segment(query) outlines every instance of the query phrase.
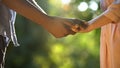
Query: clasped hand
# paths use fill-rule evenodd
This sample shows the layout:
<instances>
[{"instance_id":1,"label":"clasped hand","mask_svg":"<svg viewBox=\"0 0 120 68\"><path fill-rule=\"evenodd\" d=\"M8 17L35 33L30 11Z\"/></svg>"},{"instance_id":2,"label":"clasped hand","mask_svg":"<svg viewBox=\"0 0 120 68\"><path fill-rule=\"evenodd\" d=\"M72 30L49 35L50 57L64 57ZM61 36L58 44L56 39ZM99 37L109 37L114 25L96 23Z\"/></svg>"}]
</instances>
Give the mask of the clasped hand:
<instances>
[{"instance_id":1,"label":"clasped hand","mask_svg":"<svg viewBox=\"0 0 120 68\"><path fill-rule=\"evenodd\" d=\"M46 24L49 26L46 27L48 31L49 32L57 38L66 37L64 36L70 35L74 35L75 33L85 29L87 26L87 24L85 22L78 19L72 19L57 17L51 17L51 23Z\"/></svg>"}]
</instances>

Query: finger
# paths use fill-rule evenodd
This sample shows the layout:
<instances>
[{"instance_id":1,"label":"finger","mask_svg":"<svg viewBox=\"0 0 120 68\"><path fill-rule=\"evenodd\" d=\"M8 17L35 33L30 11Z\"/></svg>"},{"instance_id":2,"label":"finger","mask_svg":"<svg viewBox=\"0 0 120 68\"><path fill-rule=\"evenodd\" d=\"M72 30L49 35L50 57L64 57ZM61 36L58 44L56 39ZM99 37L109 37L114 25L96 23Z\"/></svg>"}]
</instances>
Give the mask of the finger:
<instances>
[{"instance_id":1,"label":"finger","mask_svg":"<svg viewBox=\"0 0 120 68\"><path fill-rule=\"evenodd\" d=\"M68 18L69 22L65 22L64 24L68 25L72 31L76 32L80 32L79 31L84 29L87 28L88 24L84 21L82 19L82 21L78 19L69 19Z\"/></svg>"},{"instance_id":2,"label":"finger","mask_svg":"<svg viewBox=\"0 0 120 68\"><path fill-rule=\"evenodd\" d=\"M63 24L67 25L71 27L74 26L75 26L76 22L75 24L74 21L70 19L68 19L68 21Z\"/></svg>"},{"instance_id":3,"label":"finger","mask_svg":"<svg viewBox=\"0 0 120 68\"><path fill-rule=\"evenodd\" d=\"M64 26L67 30L67 34L72 34L73 36L76 32L71 29L71 26L64 24Z\"/></svg>"},{"instance_id":4,"label":"finger","mask_svg":"<svg viewBox=\"0 0 120 68\"><path fill-rule=\"evenodd\" d=\"M71 30L70 34L73 35L77 33L75 32L70 29Z\"/></svg>"},{"instance_id":5,"label":"finger","mask_svg":"<svg viewBox=\"0 0 120 68\"><path fill-rule=\"evenodd\" d=\"M73 32L77 32L81 30L80 29L79 22L82 22L80 21L75 21L75 19L69 19L69 22L65 22L65 24L69 26L69 27Z\"/></svg>"},{"instance_id":6,"label":"finger","mask_svg":"<svg viewBox=\"0 0 120 68\"><path fill-rule=\"evenodd\" d=\"M87 28L88 26L88 25L85 21L77 19L70 19L71 21L74 25L71 27L72 31L76 32L80 32L79 31Z\"/></svg>"},{"instance_id":7,"label":"finger","mask_svg":"<svg viewBox=\"0 0 120 68\"><path fill-rule=\"evenodd\" d=\"M75 32L79 32L81 30L79 25L77 24L70 29Z\"/></svg>"},{"instance_id":8,"label":"finger","mask_svg":"<svg viewBox=\"0 0 120 68\"><path fill-rule=\"evenodd\" d=\"M88 24L86 22L82 20L83 21L76 19L75 18L75 23L77 23L80 27L84 29L87 28Z\"/></svg>"}]
</instances>

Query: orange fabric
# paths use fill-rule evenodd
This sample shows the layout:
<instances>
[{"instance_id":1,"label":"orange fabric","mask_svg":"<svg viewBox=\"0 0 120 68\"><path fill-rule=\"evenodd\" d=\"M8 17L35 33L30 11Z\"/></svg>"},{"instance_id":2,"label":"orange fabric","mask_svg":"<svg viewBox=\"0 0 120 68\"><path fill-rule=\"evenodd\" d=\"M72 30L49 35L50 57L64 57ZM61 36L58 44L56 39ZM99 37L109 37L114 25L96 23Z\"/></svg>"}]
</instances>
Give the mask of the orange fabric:
<instances>
[{"instance_id":1,"label":"orange fabric","mask_svg":"<svg viewBox=\"0 0 120 68\"><path fill-rule=\"evenodd\" d=\"M120 17L120 12L118 12L118 11L120 11L119 7L120 8L120 6L115 4L111 4L108 9L108 7L106 11L103 13L108 18L113 21L113 23L118 23L119 20L120 20L119 16ZM116 12L117 11L117 12Z\"/></svg>"},{"instance_id":2,"label":"orange fabric","mask_svg":"<svg viewBox=\"0 0 120 68\"><path fill-rule=\"evenodd\" d=\"M100 54L100 58L101 68L120 68L120 23L116 23L118 24L109 24L105 26L102 27L101 32L101 39Z\"/></svg>"},{"instance_id":3,"label":"orange fabric","mask_svg":"<svg viewBox=\"0 0 120 68\"><path fill-rule=\"evenodd\" d=\"M115 24L111 23L102 27L101 30L101 39L100 42L101 40L100 51L100 68L120 68L120 22ZM106 6L107 8L109 4L110 5L113 0L100 0L102 1L101 4L104 3L102 7L102 8L106 9Z\"/></svg>"}]
</instances>

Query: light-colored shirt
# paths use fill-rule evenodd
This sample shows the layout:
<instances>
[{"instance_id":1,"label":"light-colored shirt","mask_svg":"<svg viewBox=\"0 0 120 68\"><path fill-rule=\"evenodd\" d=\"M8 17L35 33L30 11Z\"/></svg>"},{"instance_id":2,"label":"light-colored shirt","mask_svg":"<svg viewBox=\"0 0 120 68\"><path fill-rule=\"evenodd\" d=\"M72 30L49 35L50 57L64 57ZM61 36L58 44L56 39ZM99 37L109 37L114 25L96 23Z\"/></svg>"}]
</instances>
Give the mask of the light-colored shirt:
<instances>
[{"instance_id":1,"label":"light-colored shirt","mask_svg":"<svg viewBox=\"0 0 120 68\"><path fill-rule=\"evenodd\" d=\"M15 46L19 46L19 44L18 44L16 35L14 25L16 16L16 12L10 9L0 2L0 35L4 36L5 38L6 36L6 42L9 42L11 39L12 41ZM2 0L0 0L0 1L1 1Z\"/></svg>"}]
</instances>

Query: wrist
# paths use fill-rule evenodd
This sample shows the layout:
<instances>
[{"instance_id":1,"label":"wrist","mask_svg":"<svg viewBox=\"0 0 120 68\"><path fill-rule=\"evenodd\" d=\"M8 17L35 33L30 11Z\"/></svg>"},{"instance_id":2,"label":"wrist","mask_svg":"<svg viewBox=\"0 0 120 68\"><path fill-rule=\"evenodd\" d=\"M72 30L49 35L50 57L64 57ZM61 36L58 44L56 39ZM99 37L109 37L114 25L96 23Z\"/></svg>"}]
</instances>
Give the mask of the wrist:
<instances>
[{"instance_id":1,"label":"wrist","mask_svg":"<svg viewBox=\"0 0 120 68\"><path fill-rule=\"evenodd\" d=\"M42 27L46 27L50 26L51 22L53 22L53 17L52 16L48 16L47 14L47 16L40 25L44 26Z\"/></svg>"}]
</instances>

